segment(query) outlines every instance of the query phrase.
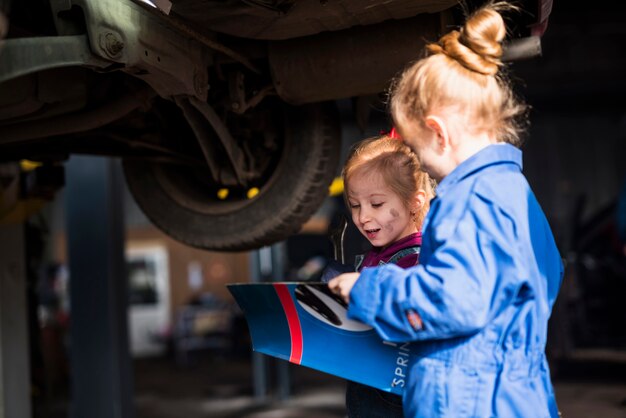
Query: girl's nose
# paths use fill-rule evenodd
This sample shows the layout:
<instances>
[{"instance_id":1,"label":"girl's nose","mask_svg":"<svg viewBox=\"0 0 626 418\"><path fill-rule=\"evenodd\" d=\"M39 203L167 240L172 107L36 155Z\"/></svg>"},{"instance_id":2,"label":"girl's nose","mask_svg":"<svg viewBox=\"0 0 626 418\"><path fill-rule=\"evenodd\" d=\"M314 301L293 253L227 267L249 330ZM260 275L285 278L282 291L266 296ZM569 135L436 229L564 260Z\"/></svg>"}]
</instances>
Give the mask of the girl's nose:
<instances>
[{"instance_id":1,"label":"girl's nose","mask_svg":"<svg viewBox=\"0 0 626 418\"><path fill-rule=\"evenodd\" d=\"M370 220L371 217L370 216L369 211L363 208L362 207L359 212L359 220L361 224L363 224Z\"/></svg>"}]
</instances>

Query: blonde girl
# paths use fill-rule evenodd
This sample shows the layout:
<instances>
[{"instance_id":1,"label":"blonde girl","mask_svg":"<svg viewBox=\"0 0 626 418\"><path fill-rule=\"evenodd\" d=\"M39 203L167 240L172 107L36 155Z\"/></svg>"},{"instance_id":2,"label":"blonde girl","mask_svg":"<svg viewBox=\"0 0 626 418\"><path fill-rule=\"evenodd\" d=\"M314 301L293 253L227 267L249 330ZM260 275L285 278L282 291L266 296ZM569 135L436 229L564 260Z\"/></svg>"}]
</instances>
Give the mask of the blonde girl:
<instances>
[{"instance_id":1,"label":"blonde girl","mask_svg":"<svg viewBox=\"0 0 626 418\"><path fill-rule=\"evenodd\" d=\"M563 268L550 227L522 172L522 155L516 147L525 106L516 100L501 70L502 43L507 32L500 12L509 6L502 3L491 3L475 11L460 30L452 31L428 47L429 55L406 70L395 87L391 102L392 115L401 136L415 152L423 169L438 182L437 193L424 224L424 233L419 265L405 270L389 265L341 275L329 282L330 289L349 301L348 315L374 327L383 339L394 341L412 341L415 352L403 398L405 417L558 417L545 351L548 320L561 283Z\"/></svg>"}]
</instances>

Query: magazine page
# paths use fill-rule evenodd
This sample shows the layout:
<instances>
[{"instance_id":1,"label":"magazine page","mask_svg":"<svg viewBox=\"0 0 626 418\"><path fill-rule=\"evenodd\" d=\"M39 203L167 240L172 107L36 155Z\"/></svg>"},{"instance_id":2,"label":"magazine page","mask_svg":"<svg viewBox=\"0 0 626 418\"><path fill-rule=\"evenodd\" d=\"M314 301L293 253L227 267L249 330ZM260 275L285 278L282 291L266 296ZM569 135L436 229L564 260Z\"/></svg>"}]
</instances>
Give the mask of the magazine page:
<instances>
[{"instance_id":1,"label":"magazine page","mask_svg":"<svg viewBox=\"0 0 626 418\"><path fill-rule=\"evenodd\" d=\"M254 350L272 356L396 394L402 394L411 357L410 343L394 343L382 341L376 332L371 327L347 317L347 305L337 296L332 294L325 283L307 283L287 282L279 283L234 284L227 286L245 315L250 331Z\"/></svg>"}]
</instances>

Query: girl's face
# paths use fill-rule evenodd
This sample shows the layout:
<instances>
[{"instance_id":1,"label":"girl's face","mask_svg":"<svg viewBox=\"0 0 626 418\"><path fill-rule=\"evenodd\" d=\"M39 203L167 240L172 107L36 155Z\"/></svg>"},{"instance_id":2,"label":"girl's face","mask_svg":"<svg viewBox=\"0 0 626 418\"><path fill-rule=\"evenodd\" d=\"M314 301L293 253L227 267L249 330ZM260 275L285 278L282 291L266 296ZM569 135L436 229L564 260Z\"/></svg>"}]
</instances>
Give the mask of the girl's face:
<instances>
[{"instance_id":1,"label":"girl's face","mask_svg":"<svg viewBox=\"0 0 626 418\"><path fill-rule=\"evenodd\" d=\"M385 184L382 176L374 174L356 174L350 179L347 196L352 216L352 220L359 230L369 241L374 247L385 247L417 231L411 212L406 203Z\"/></svg>"},{"instance_id":2,"label":"girl's face","mask_svg":"<svg viewBox=\"0 0 626 418\"><path fill-rule=\"evenodd\" d=\"M441 172L442 156L437 143L436 138L432 131L418 126L416 123L403 129L403 140L407 146L411 148L416 155L422 171L426 172L429 176L439 182L443 177Z\"/></svg>"},{"instance_id":3,"label":"girl's face","mask_svg":"<svg viewBox=\"0 0 626 418\"><path fill-rule=\"evenodd\" d=\"M442 180L454 167L454 162L450 154L450 147L443 146L440 136L438 136L436 131L416 122L406 122L399 126L401 136L405 144L411 148L416 155L422 171L426 172L429 176L438 182Z\"/></svg>"}]
</instances>

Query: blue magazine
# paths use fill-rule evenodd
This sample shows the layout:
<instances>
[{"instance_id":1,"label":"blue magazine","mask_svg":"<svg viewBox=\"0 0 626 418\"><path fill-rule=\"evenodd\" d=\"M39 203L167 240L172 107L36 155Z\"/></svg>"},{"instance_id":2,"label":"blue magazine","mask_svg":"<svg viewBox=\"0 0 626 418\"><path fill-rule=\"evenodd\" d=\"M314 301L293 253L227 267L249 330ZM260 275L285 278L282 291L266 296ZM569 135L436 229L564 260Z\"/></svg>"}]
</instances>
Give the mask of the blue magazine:
<instances>
[{"instance_id":1,"label":"blue magazine","mask_svg":"<svg viewBox=\"0 0 626 418\"><path fill-rule=\"evenodd\" d=\"M382 341L374 329L360 322L347 318L347 305L337 296L331 293L325 283L310 283L283 282L277 283L237 284L227 285L243 312L248 323L254 350L272 356L396 394L402 394L411 358L411 343L395 343Z\"/></svg>"}]
</instances>

